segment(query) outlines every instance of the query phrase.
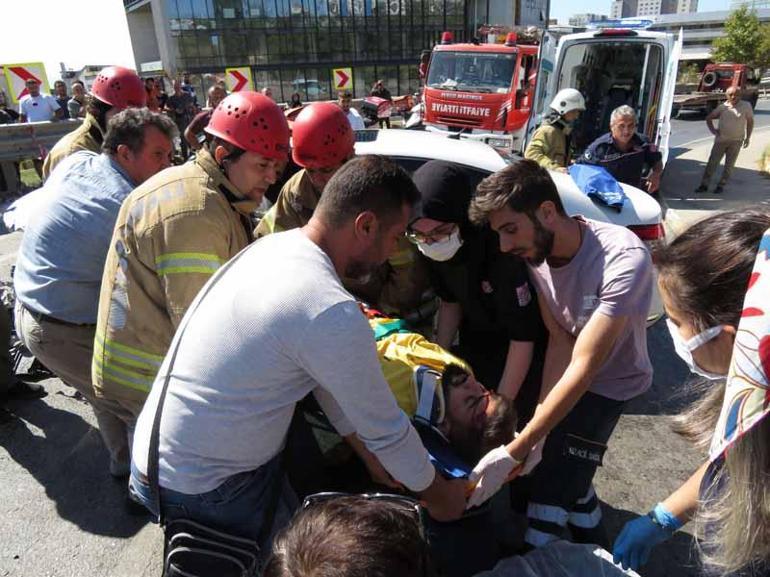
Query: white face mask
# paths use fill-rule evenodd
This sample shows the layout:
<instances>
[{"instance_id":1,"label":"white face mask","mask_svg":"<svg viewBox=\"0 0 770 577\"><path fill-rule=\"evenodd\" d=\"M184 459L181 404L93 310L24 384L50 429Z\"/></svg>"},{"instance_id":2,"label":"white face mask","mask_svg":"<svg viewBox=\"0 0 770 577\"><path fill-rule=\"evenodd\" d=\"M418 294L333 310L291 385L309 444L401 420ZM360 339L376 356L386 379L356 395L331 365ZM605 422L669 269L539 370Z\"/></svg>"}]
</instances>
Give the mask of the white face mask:
<instances>
[{"instance_id":1,"label":"white face mask","mask_svg":"<svg viewBox=\"0 0 770 577\"><path fill-rule=\"evenodd\" d=\"M692 352L718 336L723 330L722 326L713 327L709 328L686 341L682 337L676 325L667 317L666 323L673 341L677 355L686 363L691 372L693 372L710 380L720 379L726 377L726 375L711 372L699 366L693 358Z\"/></svg>"},{"instance_id":2,"label":"white face mask","mask_svg":"<svg viewBox=\"0 0 770 577\"><path fill-rule=\"evenodd\" d=\"M418 243L417 246L419 251L428 258L435 261L442 262L450 260L459 250L463 243L458 230L455 230L452 234L443 240L429 244L427 243Z\"/></svg>"}]
</instances>

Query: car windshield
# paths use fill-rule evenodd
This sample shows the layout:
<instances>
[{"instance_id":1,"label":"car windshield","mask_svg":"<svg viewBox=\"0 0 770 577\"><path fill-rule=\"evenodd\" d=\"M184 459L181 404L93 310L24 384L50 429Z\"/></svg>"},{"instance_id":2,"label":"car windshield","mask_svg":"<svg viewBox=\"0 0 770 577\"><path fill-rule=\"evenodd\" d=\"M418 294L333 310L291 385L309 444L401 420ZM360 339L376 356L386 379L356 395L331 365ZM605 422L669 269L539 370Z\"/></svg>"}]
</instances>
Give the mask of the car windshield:
<instances>
[{"instance_id":1,"label":"car windshield","mask_svg":"<svg viewBox=\"0 0 770 577\"><path fill-rule=\"evenodd\" d=\"M432 88L473 92L504 93L510 91L515 62L515 53L447 52L441 51L433 54L428 75L427 85Z\"/></svg>"}]
</instances>

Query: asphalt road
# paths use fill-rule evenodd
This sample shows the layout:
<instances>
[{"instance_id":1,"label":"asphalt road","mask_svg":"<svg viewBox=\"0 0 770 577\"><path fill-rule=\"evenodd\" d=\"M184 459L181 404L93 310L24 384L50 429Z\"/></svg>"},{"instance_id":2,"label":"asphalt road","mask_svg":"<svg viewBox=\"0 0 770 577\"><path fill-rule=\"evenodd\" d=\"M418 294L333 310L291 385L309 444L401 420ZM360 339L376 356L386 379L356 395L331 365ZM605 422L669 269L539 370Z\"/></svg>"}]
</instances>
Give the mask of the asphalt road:
<instances>
[{"instance_id":1,"label":"asphalt road","mask_svg":"<svg viewBox=\"0 0 770 577\"><path fill-rule=\"evenodd\" d=\"M680 152L703 139L710 139L711 137L706 125L703 114L697 112L687 111L683 111L677 119L672 120L672 133L669 144L670 148ZM755 110L755 129L761 127L770 126L770 100L760 100ZM676 155L672 150L672 157Z\"/></svg>"}]
</instances>

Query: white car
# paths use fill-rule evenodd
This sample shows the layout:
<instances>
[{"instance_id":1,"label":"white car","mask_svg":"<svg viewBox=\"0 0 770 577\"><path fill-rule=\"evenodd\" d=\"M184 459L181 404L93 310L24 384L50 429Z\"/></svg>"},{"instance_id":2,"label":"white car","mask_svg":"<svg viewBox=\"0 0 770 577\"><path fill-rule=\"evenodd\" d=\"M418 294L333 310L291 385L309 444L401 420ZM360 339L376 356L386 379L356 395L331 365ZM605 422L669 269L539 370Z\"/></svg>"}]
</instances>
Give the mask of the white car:
<instances>
[{"instance_id":1,"label":"white car","mask_svg":"<svg viewBox=\"0 0 770 577\"><path fill-rule=\"evenodd\" d=\"M400 130L367 130L356 132L356 155L376 154L390 157L411 173L424 163L434 159L452 162L463 167L474 185L486 176L503 168L519 158L514 156L507 156L486 144L469 140L458 140L434 133ZM663 239L662 215L659 203L647 193L635 187L620 183L628 199L622 209L618 211L593 201L580 190L568 174L553 171L549 173L556 185L566 211L571 215L582 215L591 219L608 222L628 227L644 241L656 241Z\"/></svg>"},{"instance_id":2,"label":"white car","mask_svg":"<svg viewBox=\"0 0 770 577\"><path fill-rule=\"evenodd\" d=\"M356 132L355 150L357 155L367 155L372 154L386 156L394 160L411 173L427 161L436 159L454 163L464 168L474 186L488 175L518 161L520 157L504 154L484 143L470 140L459 140L436 133L401 130L365 130ZM577 186L568 174L552 171L550 175L554 181L567 213L627 227L649 245L664 239L661 208L658 202L647 193L635 187L620 183L627 198L622 210L618 211L590 199ZM663 312L662 305L656 287L650 312L650 320L657 320Z\"/></svg>"}]
</instances>

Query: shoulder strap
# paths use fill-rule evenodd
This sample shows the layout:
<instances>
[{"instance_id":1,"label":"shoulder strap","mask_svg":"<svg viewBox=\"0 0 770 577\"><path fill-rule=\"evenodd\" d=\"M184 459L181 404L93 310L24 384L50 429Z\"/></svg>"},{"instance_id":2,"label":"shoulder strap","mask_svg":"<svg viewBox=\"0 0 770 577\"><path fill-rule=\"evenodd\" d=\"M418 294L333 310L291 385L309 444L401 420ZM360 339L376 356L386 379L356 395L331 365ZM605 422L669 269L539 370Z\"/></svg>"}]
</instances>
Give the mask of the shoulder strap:
<instances>
[{"instance_id":1,"label":"shoulder strap","mask_svg":"<svg viewBox=\"0 0 770 577\"><path fill-rule=\"evenodd\" d=\"M147 471L147 476L151 502L158 511L158 521L162 524L163 518L160 500L159 479L159 437L163 408L175 361L184 332L193 314L205 297L217 283L223 275L250 247L246 247L218 270L202 289L184 316L173 340L168 355L169 361L164 378L152 427L149 448Z\"/></svg>"}]
</instances>

